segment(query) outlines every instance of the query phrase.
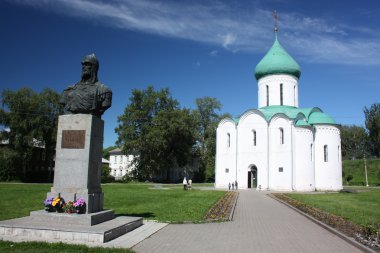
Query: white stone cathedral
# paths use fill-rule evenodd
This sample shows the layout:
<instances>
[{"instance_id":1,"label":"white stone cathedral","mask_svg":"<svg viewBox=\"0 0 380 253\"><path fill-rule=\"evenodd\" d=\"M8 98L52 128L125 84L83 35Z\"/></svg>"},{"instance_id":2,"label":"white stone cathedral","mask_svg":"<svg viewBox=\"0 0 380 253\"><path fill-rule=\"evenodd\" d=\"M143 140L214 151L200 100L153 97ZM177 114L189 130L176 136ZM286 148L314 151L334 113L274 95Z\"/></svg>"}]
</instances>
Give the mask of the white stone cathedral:
<instances>
[{"instance_id":1,"label":"white stone cathedral","mask_svg":"<svg viewBox=\"0 0 380 253\"><path fill-rule=\"evenodd\" d=\"M258 109L247 110L238 118L225 118L218 124L217 133L215 183L215 188L228 188L229 183L237 182L239 189L253 188L259 190L300 191L334 191L342 189L342 167L340 131L335 121L318 107L299 109L298 91L301 72L298 64L286 51L280 44L277 37L277 29L275 29L275 40L273 45L256 67L255 76L258 82Z\"/></svg>"}]
</instances>

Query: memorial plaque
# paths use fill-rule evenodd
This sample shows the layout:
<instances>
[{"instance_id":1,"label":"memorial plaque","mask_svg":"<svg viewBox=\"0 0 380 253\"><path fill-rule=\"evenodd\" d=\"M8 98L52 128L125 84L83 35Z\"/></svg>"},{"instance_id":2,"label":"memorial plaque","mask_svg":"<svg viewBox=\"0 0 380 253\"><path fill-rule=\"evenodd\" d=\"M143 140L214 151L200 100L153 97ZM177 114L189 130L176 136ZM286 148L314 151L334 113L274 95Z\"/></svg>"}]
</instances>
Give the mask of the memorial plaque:
<instances>
[{"instance_id":1,"label":"memorial plaque","mask_svg":"<svg viewBox=\"0 0 380 253\"><path fill-rule=\"evenodd\" d=\"M72 149L84 149L85 145L85 137L86 131L84 130L63 130L62 133L62 137L61 148Z\"/></svg>"}]
</instances>

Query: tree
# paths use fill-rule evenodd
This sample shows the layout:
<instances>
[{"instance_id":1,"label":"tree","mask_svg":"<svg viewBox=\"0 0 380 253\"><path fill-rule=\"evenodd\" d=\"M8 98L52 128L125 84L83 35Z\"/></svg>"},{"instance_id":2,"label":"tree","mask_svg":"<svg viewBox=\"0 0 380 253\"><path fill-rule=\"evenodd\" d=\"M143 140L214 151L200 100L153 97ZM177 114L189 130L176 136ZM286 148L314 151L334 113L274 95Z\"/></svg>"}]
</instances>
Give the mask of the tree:
<instances>
[{"instance_id":1,"label":"tree","mask_svg":"<svg viewBox=\"0 0 380 253\"><path fill-rule=\"evenodd\" d=\"M214 177L215 169L216 138L216 131L217 125L221 118L218 113L221 109L221 103L215 98L207 97L202 98L197 98L196 101L197 108L194 112L194 116L196 120L198 133L197 138L198 145L197 146L201 162L200 172L197 179L201 181L205 180L210 181Z\"/></svg>"},{"instance_id":2,"label":"tree","mask_svg":"<svg viewBox=\"0 0 380 253\"><path fill-rule=\"evenodd\" d=\"M348 159L361 159L369 153L368 148L368 135L365 128L360 126L352 125L342 125L341 128L342 153L343 158Z\"/></svg>"},{"instance_id":3,"label":"tree","mask_svg":"<svg viewBox=\"0 0 380 253\"><path fill-rule=\"evenodd\" d=\"M109 152L117 147L115 146L110 146L108 147L104 149L103 148L102 157L108 160L110 156Z\"/></svg>"},{"instance_id":4,"label":"tree","mask_svg":"<svg viewBox=\"0 0 380 253\"><path fill-rule=\"evenodd\" d=\"M365 107L364 109L365 119L365 124L368 131L369 136L370 146L372 153L373 156L379 157L380 153L380 103L374 103L376 104L372 104L370 108Z\"/></svg>"},{"instance_id":5,"label":"tree","mask_svg":"<svg viewBox=\"0 0 380 253\"><path fill-rule=\"evenodd\" d=\"M47 168L52 166L55 151L57 124L58 115L62 112L59 102L59 95L51 89L45 89L40 93L35 93L29 88L22 88L16 91L4 90L1 95L1 99L3 108L0 109L0 125L4 126L0 136L2 140L8 140L8 149L13 153L12 157L17 156L17 161L13 161L13 166L15 166L16 175L22 179L26 179L26 173L31 167L35 166L36 158L34 152L36 148L43 149L44 162L43 167ZM10 156L6 155L2 158Z\"/></svg>"},{"instance_id":6,"label":"tree","mask_svg":"<svg viewBox=\"0 0 380 253\"><path fill-rule=\"evenodd\" d=\"M141 180L151 180L154 174L166 172L169 176L170 168L175 164L182 165L186 163L191 155L192 148L195 143L194 120L188 110L184 109L180 109L178 101L172 98L168 89L163 89L156 91L150 86L145 90L134 89L130 98L130 102L125 109L124 114L118 117L118 127L114 130L118 135L117 145L122 147L124 153L135 155L134 161L135 168L134 172L136 177Z\"/></svg>"}]
</instances>

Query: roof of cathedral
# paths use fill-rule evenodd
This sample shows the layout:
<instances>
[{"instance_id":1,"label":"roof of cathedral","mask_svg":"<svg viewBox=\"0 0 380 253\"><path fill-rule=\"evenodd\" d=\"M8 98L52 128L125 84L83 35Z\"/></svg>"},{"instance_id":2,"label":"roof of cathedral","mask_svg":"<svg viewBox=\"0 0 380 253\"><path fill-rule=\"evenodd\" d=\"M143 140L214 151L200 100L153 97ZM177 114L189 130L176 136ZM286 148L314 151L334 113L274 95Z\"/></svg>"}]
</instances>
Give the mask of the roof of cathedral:
<instances>
[{"instance_id":1,"label":"roof of cathedral","mask_svg":"<svg viewBox=\"0 0 380 253\"><path fill-rule=\"evenodd\" d=\"M316 107L310 108L299 108L291 106L267 106L257 109L252 109L248 110L241 115L241 117L235 118L227 118L223 119L220 123L228 121L232 122L236 125L238 125L240 120L245 113L254 112L259 112L264 118L267 122L270 122L274 116L281 114L285 115L288 118L293 121L295 126L300 127L310 126L318 124L323 124L338 125L333 118L327 114L323 112L320 108Z\"/></svg>"},{"instance_id":2,"label":"roof of cathedral","mask_svg":"<svg viewBox=\"0 0 380 253\"><path fill-rule=\"evenodd\" d=\"M267 121L270 121L274 115L279 114L284 114L290 119L295 119L300 118L296 122L296 126L302 126L318 124L336 124L335 120L331 117L323 112L320 108L316 107L312 108L306 108L300 109L295 107L289 106L268 106L257 109L263 113Z\"/></svg>"},{"instance_id":3,"label":"roof of cathedral","mask_svg":"<svg viewBox=\"0 0 380 253\"><path fill-rule=\"evenodd\" d=\"M289 74L299 78L301 74L301 69L299 65L287 52L280 44L277 37L277 32L275 32L275 41L270 49L257 65L255 71L255 76L257 80L265 76L272 74Z\"/></svg>"},{"instance_id":4,"label":"roof of cathedral","mask_svg":"<svg viewBox=\"0 0 380 253\"><path fill-rule=\"evenodd\" d=\"M308 121L311 124L316 124L323 123L332 124L336 124L335 120L330 116L322 112L315 112L311 114Z\"/></svg>"}]
</instances>

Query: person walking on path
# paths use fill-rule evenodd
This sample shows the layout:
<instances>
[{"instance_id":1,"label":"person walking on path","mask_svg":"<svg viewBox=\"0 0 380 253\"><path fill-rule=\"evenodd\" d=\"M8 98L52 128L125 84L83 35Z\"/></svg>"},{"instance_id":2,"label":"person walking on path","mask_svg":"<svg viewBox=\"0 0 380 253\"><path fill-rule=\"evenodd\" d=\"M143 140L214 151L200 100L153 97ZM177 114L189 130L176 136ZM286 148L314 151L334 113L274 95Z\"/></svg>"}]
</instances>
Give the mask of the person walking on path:
<instances>
[{"instance_id":1,"label":"person walking on path","mask_svg":"<svg viewBox=\"0 0 380 253\"><path fill-rule=\"evenodd\" d=\"M235 189L238 190L238 183L235 179Z\"/></svg>"},{"instance_id":2,"label":"person walking on path","mask_svg":"<svg viewBox=\"0 0 380 253\"><path fill-rule=\"evenodd\" d=\"M234 181L232 184L232 190L234 190Z\"/></svg>"},{"instance_id":3,"label":"person walking on path","mask_svg":"<svg viewBox=\"0 0 380 253\"><path fill-rule=\"evenodd\" d=\"M230 191L231 188L231 183L229 181L228 187Z\"/></svg>"}]
</instances>

